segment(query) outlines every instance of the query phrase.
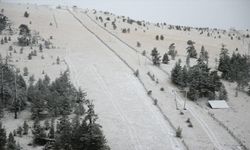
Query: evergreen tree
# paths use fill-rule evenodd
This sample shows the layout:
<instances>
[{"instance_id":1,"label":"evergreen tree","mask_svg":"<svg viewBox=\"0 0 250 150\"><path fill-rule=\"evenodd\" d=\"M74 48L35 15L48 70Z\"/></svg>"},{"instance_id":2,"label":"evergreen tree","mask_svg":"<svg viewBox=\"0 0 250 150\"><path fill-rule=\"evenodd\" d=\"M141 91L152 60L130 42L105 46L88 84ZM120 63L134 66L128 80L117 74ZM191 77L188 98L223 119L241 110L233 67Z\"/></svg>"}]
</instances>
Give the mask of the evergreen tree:
<instances>
[{"instance_id":1,"label":"evergreen tree","mask_svg":"<svg viewBox=\"0 0 250 150\"><path fill-rule=\"evenodd\" d=\"M83 103L79 103L76 105L75 112L76 115L81 115L79 116L84 115L85 111L85 109L83 105Z\"/></svg>"},{"instance_id":2,"label":"evergreen tree","mask_svg":"<svg viewBox=\"0 0 250 150\"><path fill-rule=\"evenodd\" d=\"M158 49L154 48L151 53L152 59L154 65L159 66L160 64L160 60L161 56L158 55L160 55L157 50Z\"/></svg>"},{"instance_id":3,"label":"evergreen tree","mask_svg":"<svg viewBox=\"0 0 250 150\"><path fill-rule=\"evenodd\" d=\"M56 61L59 66L60 63L60 59L61 58L57 57Z\"/></svg>"},{"instance_id":4,"label":"evergreen tree","mask_svg":"<svg viewBox=\"0 0 250 150\"><path fill-rule=\"evenodd\" d=\"M209 56L208 51L205 51L204 57L205 57L206 64L208 65L209 60Z\"/></svg>"},{"instance_id":5,"label":"evergreen tree","mask_svg":"<svg viewBox=\"0 0 250 150\"><path fill-rule=\"evenodd\" d=\"M4 128L3 129L2 124L0 121L0 148L1 150L5 150L5 146L7 141L6 132Z\"/></svg>"},{"instance_id":6,"label":"evergreen tree","mask_svg":"<svg viewBox=\"0 0 250 150\"><path fill-rule=\"evenodd\" d=\"M43 48L42 44L39 44L39 51L42 52L43 52Z\"/></svg>"},{"instance_id":7,"label":"evergreen tree","mask_svg":"<svg viewBox=\"0 0 250 150\"><path fill-rule=\"evenodd\" d=\"M44 96L39 89L35 89L31 92L33 93L28 93L28 95L32 100L31 110L32 116L33 119L40 118L41 113L45 111L46 105L46 103L44 99L43 98Z\"/></svg>"},{"instance_id":8,"label":"evergreen tree","mask_svg":"<svg viewBox=\"0 0 250 150\"><path fill-rule=\"evenodd\" d=\"M206 53L204 46L202 45L200 54L199 58L203 60L204 62L205 60L205 51Z\"/></svg>"},{"instance_id":9,"label":"evergreen tree","mask_svg":"<svg viewBox=\"0 0 250 150\"><path fill-rule=\"evenodd\" d=\"M230 71L230 58L228 54L228 49L225 48L225 45L222 45L220 56L218 70L222 72L222 73L221 77L227 80L231 77L229 75Z\"/></svg>"},{"instance_id":10,"label":"evergreen tree","mask_svg":"<svg viewBox=\"0 0 250 150\"><path fill-rule=\"evenodd\" d=\"M55 137L55 132L54 119L51 120L50 128L48 136L49 138L54 139Z\"/></svg>"},{"instance_id":11,"label":"evergreen tree","mask_svg":"<svg viewBox=\"0 0 250 150\"><path fill-rule=\"evenodd\" d=\"M72 149L71 142L72 131L72 127L70 122L67 116L63 116L60 120L57 126L57 135L55 145L55 149L59 149L70 150Z\"/></svg>"},{"instance_id":12,"label":"evergreen tree","mask_svg":"<svg viewBox=\"0 0 250 150\"><path fill-rule=\"evenodd\" d=\"M137 42L137 47L141 47L141 43L139 42Z\"/></svg>"},{"instance_id":13,"label":"evergreen tree","mask_svg":"<svg viewBox=\"0 0 250 150\"><path fill-rule=\"evenodd\" d=\"M189 69L190 66L190 55L188 54L186 58L186 64Z\"/></svg>"},{"instance_id":14,"label":"evergreen tree","mask_svg":"<svg viewBox=\"0 0 250 150\"><path fill-rule=\"evenodd\" d=\"M24 121L23 126L23 135L27 135L28 134L29 126L27 123L27 121Z\"/></svg>"},{"instance_id":15,"label":"evergreen tree","mask_svg":"<svg viewBox=\"0 0 250 150\"><path fill-rule=\"evenodd\" d=\"M23 129L20 125L17 129L17 133L21 138L23 134Z\"/></svg>"},{"instance_id":16,"label":"evergreen tree","mask_svg":"<svg viewBox=\"0 0 250 150\"><path fill-rule=\"evenodd\" d=\"M8 40L6 36L4 38L4 42L7 43L8 43Z\"/></svg>"},{"instance_id":17,"label":"evergreen tree","mask_svg":"<svg viewBox=\"0 0 250 150\"><path fill-rule=\"evenodd\" d=\"M87 145L88 145L90 137L89 139L89 132L87 127L87 123L85 121L81 121L83 122L81 123L80 124L79 117L76 117L73 122L74 123L73 125L73 129L74 129L72 133L72 142L71 142L73 150L74 149L86 149L84 148L88 149Z\"/></svg>"},{"instance_id":18,"label":"evergreen tree","mask_svg":"<svg viewBox=\"0 0 250 150\"><path fill-rule=\"evenodd\" d=\"M161 40L164 40L164 36L162 34L160 37Z\"/></svg>"},{"instance_id":19,"label":"evergreen tree","mask_svg":"<svg viewBox=\"0 0 250 150\"><path fill-rule=\"evenodd\" d=\"M23 73L24 71L23 76L28 76L29 72L28 73L28 69L29 68L25 67L24 66Z\"/></svg>"},{"instance_id":20,"label":"evergreen tree","mask_svg":"<svg viewBox=\"0 0 250 150\"><path fill-rule=\"evenodd\" d=\"M47 118L44 122L45 131L46 129L47 131L50 127L49 120Z\"/></svg>"},{"instance_id":21,"label":"evergreen tree","mask_svg":"<svg viewBox=\"0 0 250 150\"><path fill-rule=\"evenodd\" d=\"M31 42L30 43L31 39L30 41L31 36L30 34L30 30L27 25L23 24L22 23L19 27L19 32L20 38L19 36L18 41L19 45L24 46L28 46Z\"/></svg>"},{"instance_id":22,"label":"evergreen tree","mask_svg":"<svg viewBox=\"0 0 250 150\"><path fill-rule=\"evenodd\" d=\"M34 122L32 133L33 133L33 143L36 145L44 145L47 143L44 143L42 139L45 138L46 138L46 134L44 128L42 128L38 119L37 118Z\"/></svg>"},{"instance_id":23,"label":"evergreen tree","mask_svg":"<svg viewBox=\"0 0 250 150\"><path fill-rule=\"evenodd\" d=\"M195 42L194 42L190 40L187 42L188 46L186 49L187 49L187 52L191 59L192 58L197 58L197 54L196 50L194 46Z\"/></svg>"},{"instance_id":24,"label":"evergreen tree","mask_svg":"<svg viewBox=\"0 0 250 150\"><path fill-rule=\"evenodd\" d=\"M221 89L222 84L220 80L220 78L217 71L211 71L210 75L210 79L209 79L211 83L209 84L213 86L213 89L210 89L212 92L219 91L220 87Z\"/></svg>"},{"instance_id":25,"label":"evergreen tree","mask_svg":"<svg viewBox=\"0 0 250 150\"><path fill-rule=\"evenodd\" d=\"M182 81L183 77L182 68L179 61L174 65L176 66L172 69L171 74L171 79L174 84L178 85L182 85Z\"/></svg>"},{"instance_id":26,"label":"evergreen tree","mask_svg":"<svg viewBox=\"0 0 250 150\"><path fill-rule=\"evenodd\" d=\"M199 96L199 92L195 89L196 88L190 87L189 91L187 93L187 97L192 100L194 101L198 100Z\"/></svg>"},{"instance_id":27,"label":"evergreen tree","mask_svg":"<svg viewBox=\"0 0 250 150\"><path fill-rule=\"evenodd\" d=\"M181 86L186 87L188 86L188 81L189 77L188 70L186 66L187 65L185 65L182 70L182 77L183 75L182 79L183 85Z\"/></svg>"},{"instance_id":28,"label":"evergreen tree","mask_svg":"<svg viewBox=\"0 0 250 150\"><path fill-rule=\"evenodd\" d=\"M162 62L164 64L168 64L169 60L168 55L166 52L163 57Z\"/></svg>"},{"instance_id":29,"label":"evergreen tree","mask_svg":"<svg viewBox=\"0 0 250 150\"><path fill-rule=\"evenodd\" d=\"M228 100L227 92L224 85L222 85L219 91L219 99L222 100Z\"/></svg>"},{"instance_id":30,"label":"evergreen tree","mask_svg":"<svg viewBox=\"0 0 250 150\"><path fill-rule=\"evenodd\" d=\"M26 11L25 10L24 17L28 18L29 17L29 13Z\"/></svg>"},{"instance_id":31,"label":"evergreen tree","mask_svg":"<svg viewBox=\"0 0 250 150\"><path fill-rule=\"evenodd\" d=\"M248 94L250 97L250 84L248 90Z\"/></svg>"},{"instance_id":32,"label":"evergreen tree","mask_svg":"<svg viewBox=\"0 0 250 150\"><path fill-rule=\"evenodd\" d=\"M169 48L168 55L170 55L172 60L174 60L177 54L177 51L175 49L175 43L171 43L173 44L170 44Z\"/></svg>"},{"instance_id":33,"label":"evergreen tree","mask_svg":"<svg viewBox=\"0 0 250 150\"><path fill-rule=\"evenodd\" d=\"M102 149L109 149L108 145L107 147L106 145L106 141L104 136L103 135L99 124L96 124L97 116L94 111L94 105L90 103L88 106L88 109L87 114L85 118L88 122L89 140L87 148L91 150Z\"/></svg>"},{"instance_id":34,"label":"evergreen tree","mask_svg":"<svg viewBox=\"0 0 250 150\"><path fill-rule=\"evenodd\" d=\"M7 143L7 150L19 150L19 148L16 144L16 142L12 133L10 132Z\"/></svg>"},{"instance_id":35,"label":"evergreen tree","mask_svg":"<svg viewBox=\"0 0 250 150\"><path fill-rule=\"evenodd\" d=\"M156 40L159 40L159 35L156 35Z\"/></svg>"}]
</instances>

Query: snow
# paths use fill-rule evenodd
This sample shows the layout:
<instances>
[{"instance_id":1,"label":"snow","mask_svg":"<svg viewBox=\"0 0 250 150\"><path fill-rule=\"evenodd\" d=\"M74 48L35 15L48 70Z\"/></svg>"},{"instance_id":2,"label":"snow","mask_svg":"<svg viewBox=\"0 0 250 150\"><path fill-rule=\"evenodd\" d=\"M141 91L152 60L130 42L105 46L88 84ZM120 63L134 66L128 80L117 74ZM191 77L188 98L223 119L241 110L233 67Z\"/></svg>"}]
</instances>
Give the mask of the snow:
<instances>
[{"instance_id":1,"label":"snow","mask_svg":"<svg viewBox=\"0 0 250 150\"><path fill-rule=\"evenodd\" d=\"M208 102L213 109L225 109L229 108L229 107L226 102L227 101L221 100L212 100L208 101Z\"/></svg>"},{"instance_id":2,"label":"snow","mask_svg":"<svg viewBox=\"0 0 250 150\"><path fill-rule=\"evenodd\" d=\"M234 98L234 86L225 81L226 90L228 90L229 98L228 105L233 109L228 109L212 110L202 103L197 104L191 101L187 101L186 110L182 110L185 98L179 91L175 102L175 95L172 91L177 89L171 82L169 76L172 68L177 60L181 59L184 64L186 60L186 42L190 39L196 42L195 45L199 53L200 46L204 44L205 49L209 51L209 64L213 69L216 65L215 58L219 57L220 48L222 43L226 44L231 53L238 47L240 53L245 53L240 40L232 40L226 35L222 35L221 39L201 35L196 31L186 32L173 30L169 30L165 27L161 28L157 28L153 24L147 25L149 29L135 25L129 25L119 20L117 22L117 31L112 30L112 26L108 24L107 31L94 22L96 16L108 17L102 13L93 14L91 10L86 14L80 9L70 11L63 9L54 9L44 6L29 5L30 18L24 18L23 14L28 5L2 4L0 5L5 8L6 13L16 28L22 23L26 23L33 22L29 26L34 30L39 31L40 35L46 39L52 35L54 39L52 41L57 49L44 50L45 60L40 60L41 54L30 61L27 60L27 55L31 49L25 48L23 55L17 54L13 54L13 60L18 59L18 62L13 62L17 67L22 68L26 65L29 69L30 75L34 74L36 78L44 76L40 73L44 70L53 79L59 76L60 72L69 68L72 82L88 92L88 98L94 101L96 111L99 117L99 122L102 126L109 145L111 149L120 150L147 150L186 149L185 144L191 149L240 149L239 143L229 132L210 116L210 113L229 128L246 145L250 148L249 141L250 137L249 126L249 97L244 93L240 92L238 97ZM174 42L178 53L176 60L171 60L168 65L163 65L159 68L152 65L151 61L145 57L141 55L141 51L146 50L148 58L153 47L157 47L161 55L168 51L168 46ZM23 111L20 115L19 119L13 120L11 114L7 114L5 118L2 120L8 132L12 131L22 124L24 120L29 120L29 111ZM30 136L23 138L17 138L21 145L26 149L36 149L26 146L31 140ZM180 126L182 129L183 139L179 139L175 137L175 129ZM127 34L121 34L120 29L125 27L131 29L131 33ZM155 41L156 34L165 36L165 41ZM158 84L147 75L148 72L155 75L159 82ZM56 60L56 56L60 56L62 63L59 65L52 65ZM5 54L8 45L0 45L1 50L1 54ZM192 128L188 127L186 121L189 117L194 127ZM133 71L139 69L139 77L134 76ZM135 48L137 40L143 45L139 48ZM151 99L157 99L158 104L156 107ZM152 90L151 98L147 94L147 90ZM191 59L191 64L195 63L196 59ZM114 16L108 15L112 20ZM134 32L134 28L139 29ZM48 25L52 22L53 26ZM159 90L163 87L164 91ZM180 112L184 113L182 116Z\"/></svg>"}]
</instances>

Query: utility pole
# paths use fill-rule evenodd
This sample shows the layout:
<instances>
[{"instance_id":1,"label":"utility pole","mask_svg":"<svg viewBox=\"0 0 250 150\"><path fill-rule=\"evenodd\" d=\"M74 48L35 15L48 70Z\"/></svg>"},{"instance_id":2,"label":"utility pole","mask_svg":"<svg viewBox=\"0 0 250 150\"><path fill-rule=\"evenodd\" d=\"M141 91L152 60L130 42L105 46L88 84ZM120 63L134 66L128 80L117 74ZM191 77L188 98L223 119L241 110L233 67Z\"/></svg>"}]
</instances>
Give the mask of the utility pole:
<instances>
[{"instance_id":1,"label":"utility pole","mask_svg":"<svg viewBox=\"0 0 250 150\"><path fill-rule=\"evenodd\" d=\"M176 106L176 110L179 110L177 103L177 101L176 97L177 99L176 95L176 91L174 90L171 91L175 94L175 98L174 98Z\"/></svg>"}]
</instances>

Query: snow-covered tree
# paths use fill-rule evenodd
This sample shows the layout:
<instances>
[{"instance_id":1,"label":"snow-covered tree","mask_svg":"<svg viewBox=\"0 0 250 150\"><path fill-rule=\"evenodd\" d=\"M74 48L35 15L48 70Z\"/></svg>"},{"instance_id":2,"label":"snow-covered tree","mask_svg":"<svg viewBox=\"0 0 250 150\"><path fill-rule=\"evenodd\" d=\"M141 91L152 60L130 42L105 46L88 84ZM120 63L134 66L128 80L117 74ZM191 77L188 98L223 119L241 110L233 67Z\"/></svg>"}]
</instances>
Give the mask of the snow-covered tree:
<instances>
[{"instance_id":1,"label":"snow-covered tree","mask_svg":"<svg viewBox=\"0 0 250 150\"><path fill-rule=\"evenodd\" d=\"M45 138L46 138L46 134L44 128L42 128L38 119L36 119L34 123L32 132L33 134L33 144L38 145L43 145L45 144L42 139Z\"/></svg>"},{"instance_id":2,"label":"snow-covered tree","mask_svg":"<svg viewBox=\"0 0 250 150\"><path fill-rule=\"evenodd\" d=\"M159 66L160 64L160 59L161 57L159 53L156 48L154 48L151 53L152 59L154 65Z\"/></svg>"},{"instance_id":3,"label":"snow-covered tree","mask_svg":"<svg viewBox=\"0 0 250 150\"><path fill-rule=\"evenodd\" d=\"M3 127L1 121L0 124L0 149L3 150L5 149L6 141L7 143L6 131Z\"/></svg>"},{"instance_id":4,"label":"snow-covered tree","mask_svg":"<svg viewBox=\"0 0 250 150\"><path fill-rule=\"evenodd\" d=\"M188 54L190 57L191 58L197 58L197 54L194 44L196 43L190 40L187 42L188 46L186 49Z\"/></svg>"},{"instance_id":5,"label":"snow-covered tree","mask_svg":"<svg viewBox=\"0 0 250 150\"><path fill-rule=\"evenodd\" d=\"M169 60L168 55L166 52L163 57L162 62L164 64L168 64Z\"/></svg>"},{"instance_id":6,"label":"snow-covered tree","mask_svg":"<svg viewBox=\"0 0 250 150\"><path fill-rule=\"evenodd\" d=\"M183 75L182 72L182 68L179 61L175 64L175 65L171 72L171 79L173 83L177 85L181 85L181 84L183 80L182 79Z\"/></svg>"},{"instance_id":7,"label":"snow-covered tree","mask_svg":"<svg viewBox=\"0 0 250 150\"><path fill-rule=\"evenodd\" d=\"M170 55L172 60L174 60L177 54L177 51L175 49L175 43L173 43L169 45L169 48L168 55Z\"/></svg>"},{"instance_id":8,"label":"snow-covered tree","mask_svg":"<svg viewBox=\"0 0 250 150\"><path fill-rule=\"evenodd\" d=\"M227 92L224 85L222 84L221 88L220 86L219 95L219 99L222 100L228 100Z\"/></svg>"},{"instance_id":9,"label":"snow-covered tree","mask_svg":"<svg viewBox=\"0 0 250 150\"><path fill-rule=\"evenodd\" d=\"M23 126L23 135L27 135L28 134L29 126L27 123L27 121L24 121Z\"/></svg>"}]
</instances>

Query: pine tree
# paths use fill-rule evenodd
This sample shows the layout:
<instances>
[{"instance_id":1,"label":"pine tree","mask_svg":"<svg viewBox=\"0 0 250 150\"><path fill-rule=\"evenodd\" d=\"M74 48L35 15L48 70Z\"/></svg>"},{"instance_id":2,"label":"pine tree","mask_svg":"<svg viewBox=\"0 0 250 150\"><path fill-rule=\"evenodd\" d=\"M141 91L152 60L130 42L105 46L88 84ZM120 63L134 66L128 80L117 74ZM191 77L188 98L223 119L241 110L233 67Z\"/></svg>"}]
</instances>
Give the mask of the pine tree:
<instances>
[{"instance_id":1,"label":"pine tree","mask_svg":"<svg viewBox=\"0 0 250 150\"><path fill-rule=\"evenodd\" d=\"M27 135L28 134L29 126L27 123L27 121L24 121L23 126L23 135Z\"/></svg>"},{"instance_id":2,"label":"pine tree","mask_svg":"<svg viewBox=\"0 0 250 150\"><path fill-rule=\"evenodd\" d=\"M189 69L190 66L190 55L188 54L186 58L186 64Z\"/></svg>"},{"instance_id":3,"label":"pine tree","mask_svg":"<svg viewBox=\"0 0 250 150\"><path fill-rule=\"evenodd\" d=\"M84 120L88 122L87 128L88 128L89 140L87 148L92 150L99 149L109 149L107 145L106 147L106 142L105 137L104 137L100 128L100 124L96 124L97 117L98 118L94 111L94 106L92 103L88 104L88 109L87 114Z\"/></svg>"},{"instance_id":4,"label":"pine tree","mask_svg":"<svg viewBox=\"0 0 250 150\"><path fill-rule=\"evenodd\" d=\"M204 57L205 57L206 64L208 65L209 60L209 56L208 51L205 51Z\"/></svg>"},{"instance_id":5,"label":"pine tree","mask_svg":"<svg viewBox=\"0 0 250 150\"><path fill-rule=\"evenodd\" d=\"M44 122L45 131L46 129L47 131L50 127L49 120L47 118Z\"/></svg>"},{"instance_id":6,"label":"pine tree","mask_svg":"<svg viewBox=\"0 0 250 150\"><path fill-rule=\"evenodd\" d=\"M43 145L46 143L43 143L42 139L45 138L46 138L46 134L44 129L40 126L40 123L38 119L36 119L34 123L32 132L33 134L33 143L36 145Z\"/></svg>"},{"instance_id":7,"label":"pine tree","mask_svg":"<svg viewBox=\"0 0 250 150\"><path fill-rule=\"evenodd\" d=\"M43 100L44 96L40 90L38 89L34 89L31 91L29 91L28 95L32 100L31 110L32 116L33 119L40 118L41 113L45 111L46 106L44 105L46 104L44 98Z\"/></svg>"},{"instance_id":8,"label":"pine tree","mask_svg":"<svg viewBox=\"0 0 250 150\"><path fill-rule=\"evenodd\" d=\"M23 76L28 76L29 72L28 73L28 68L26 67L24 67L23 72L24 70Z\"/></svg>"},{"instance_id":9,"label":"pine tree","mask_svg":"<svg viewBox=\"0 0 250 150\"><path fill-rule=\"evenodd\" d=\"M4 38L4 42L7 43L8 43L8 40L6 36Z\"/></svg>"},{"instance_id":10,"label":"pine tree","mask_svg":"<svg viewBox=\"0 0 250 150\"><path fill-rule=\"evenodd\" d=\"M57 57L56 61L59 66L60 63L60 59L61 58Z\"/></svg>"},{"instance_id":11,"label":"pine tree","mask_svg":"<svg viewBox=\"0 0 250 150\"><path fill-rule=\"evenodd\" d=\"M197 54L196 50L194 46L195 42L194 42L190 40L187 42L188 46L186 49L187 49L187 52L191 59L192 58L197 58Z\"/></svg>"},{"instance_id":12,"label":"pine tree","mask_svg":"<svg viewBox=\"0 0 250 150\"><path fill-rule=\"evenodd\" d=\"M169 60L168 55L166 52L163 57L162 62L164 64L168 64Z\"/></svg>"},{"instance_id":13,"label":"pine tree","mask_svg":"<svg viewBox=\"0 0 250 150\"><path fill-rule=\"evenodd\" d=\"M187 93L187 97L192 100L194 101L198 100L199 96L199 92L195 89L196 88L190 87L188 92Z\"/></svg>"},{"instance_id":14,"label":"pine tree","mask_svg":"<svg viewBox=\"0 0 250 150\"><path fill-rule=\"evenodd\" d=\"M199 58L203 61L205 61L205 49L203 45L202 45Z\"/></svg>"},{"instance_id":15,"label":"pine tree","mask_svg":"<svg viewBox=\"0 0 250 150\"><path fill-rule=\"evenodd\" d=\"M228 100L227 92L224 85L222 83L222 85L219 91L219 99L222 100Z\"/></svg>"},{"instance_id":16,"label":"pine tree","mask_svg":"<svg viewBox=\"0 0 250 150\"><path fill-rule=\"evenodd\" d=\"M96 150L109 149L109 148L106 144L106 140L100 128L100 125L96 124L93 124L88 126L89 136L89 145L87 146L89 150Z\"/></svg>"},{"instance_id":17,"label":"pine tree","mask_svg":"<svg viewBox=\"0 0 250 150\"><path fill-rule=\"evenodd\" d=\"M141 47L141 43L139 42L137 42L137 47Z\"/></svg>"},{"instance_id":18,"label":"pine tree","mask_svg":"<svg viewBox=\"0 0 250 150\"><path fill-rule=\"evenodd\" d=\"M71 142L72 131L72 127L70 122L67 116L63 116L62 119L61 117L57 126L57 135L55 145L56 149L63 149L68 150L72 149Z\"/></svg>"},{"instance_id":19,"label":"pine tree","mask_svg":"<svg viewBox=\"0 0 250 150\"><path fill-rule=\"evenodd\" d=\"M39 51L42 52L43 52L43 48L42 44L39 44Z\"/></svg>"},{"instance_id":20,"label":"pine tree","mask_svg":"<svg viewBox=\"0 0 250 150\"><path fill-rule=\"evenodd\" d=\"M183 85L181 86L186 87L188 86L188 80L189 76L187 67L185 66L187 65L185 65L182 70L182 75L183 77L182 78L183 82L182 80L183 84Z\"/></svg>"},{"instance_id":21,"label":"pine tree","mask_svg":"<svg viewBox=\"0 0 250 150\"><path fill-rule=\"evenodd\" d=\"M29 17L29 13L26 11L25 10L24 17L28 18Z\"/></svg>"},{"instance_id":22,"label":"pine tree","mask_svg":"<svg viewBox=\"0 0 250 150\"><path fill-rule=\"evenodd\" d=\"M16 142L12 133L10 131L7 143L7 150L19 150L18 145L17 147Z\"/></svg>"},{"instance_id":23,"label":"pine tree","mask_svg":"<svg viewBox=\"0 0 250 150\"><path fill-rule=\"evenodd\" d=\"M54 121L51 121L50 129L49 132L48 137L52 139L56 138L55 137L55 130Z\"/></svg>"},{"instance_id":24,"label":"pine tree","mask_svg":"<svg viewBox=\"0 0 250 150\"><path fill-rule=\"evenodd\" d=\"M219 91L220 87L221 89L222 84L220 80L220 78L217 71L211 71L209 78L210 77L209 81L210 79L210 85L214 85L213 86L212 92Z\"/></svg>"},{"instance_id":25,"label":"pine tree","mask_svg":"<svg viewBox=\"0 0 250 150\"><path fill-rule=\"evenodd\" d=\"M169 48L168 55L170 55L172 60L174 60L177 54L177 51L175 49L175 43L171 43L173 44L170 44Z\"/></svg>"},{"instance_id":26,"label":"pine tree","mask_svg":"<svg viewBox=\"0 0 250 150\"><path fill-rule=\"evenodd\" d=\"M156 35L156 40L159 40L159 35Z\"/></svg>"},{"instance_id":27,"label":"pine tree","mask_svg":"<svg viewBox=\"0 0 250 150\"><path fill-rule=\"evenodd\" d=\"M160 37L161 40L164 40L164 36L162 34Z\"/></svg>"},{"instance_id":28,"label":"pine tree","mask_svg":"<svg viewBox=\"0 0 250 150\"><path fill-rule=\"evenodd\" d=\"M157 50L158 49L154 48L151 53L152 59L154 65L159 66L160 64L160 60L161 56L158 55L160 55Z\"/></svg>"},{"instance_id":29,"label":"pine tree","mask_svg":"<svg viewBox=\"0 0 250 150\"><path fill-rule=\"evenodd\" d=\"M97 116L94 111L94 105L91 103L88 104L88 109L86 113L87 113L85 117L85 121L88 121L90 125L91 124L94 124L96 121L98 117Z\"/></svg>"},{"instance_id":30,"label":"pine tree","mask_svg":"<svg viewBox=\"0 0 250 150\"><path fill-rule=\"evenodd\" d=\"M231 77L229 75L230 71L230 58L228 54L228 49L225 48L225 45L222 45L220 56L218 70L222 72L222 73L221 77L227 80Z\"/></svg>"},{"instance_id":31,"label":"pine tree","mask_svg":"<svg viewBox=\"0 0 250 150\"><path fill-rule=\"evenodd\" d=\"M17 133L21 138L23 134L23 129L20 125L17 129Z\"/></svg>"},{"instance_id":32,"label":"pine tree","mask_svg":"<svg viewBox=\"0 0 250 150\"><path fill-rule=\"evenodd\" d=\"M250 84L248 90L248 94L250 97Z\"/></svg>"},{"instance_id":33,"label":"pine tree","mask_svg":"<svg viewBox=\"0 0 250 150\"><path fill-rule=\"evenodd\" d=\"M181 85L182 81L182 76L183 78L182 73L182 68L180 64L180 62L178 62L174 65L176 66L172 69L171 74L171 79L173 83L177 85Z\"/></svg>"},{"instance_id":34,"label":"pine tree","mask_svg":"<svg viewBox=\"0 0 250 150\"><path fill-rule=\"evenodd\" d=\"M4 128L3 129L2 124L0 121L0 148L1 150L5 150L5 146L7 141L6 132Z\"/></svg>"},{"instance_id":35,"label":"pine tree","mask_svg":"<svg viewBox=\"0 0 250 150\"><path fill-rule=\"evenodd\" d=\"M84 109L83 103L79 103L79 105L78 103L75 109L75 114L77 115L81 115L79 116L84 115L85 111L85 107Z\"/></svg>"}]
</instances>

